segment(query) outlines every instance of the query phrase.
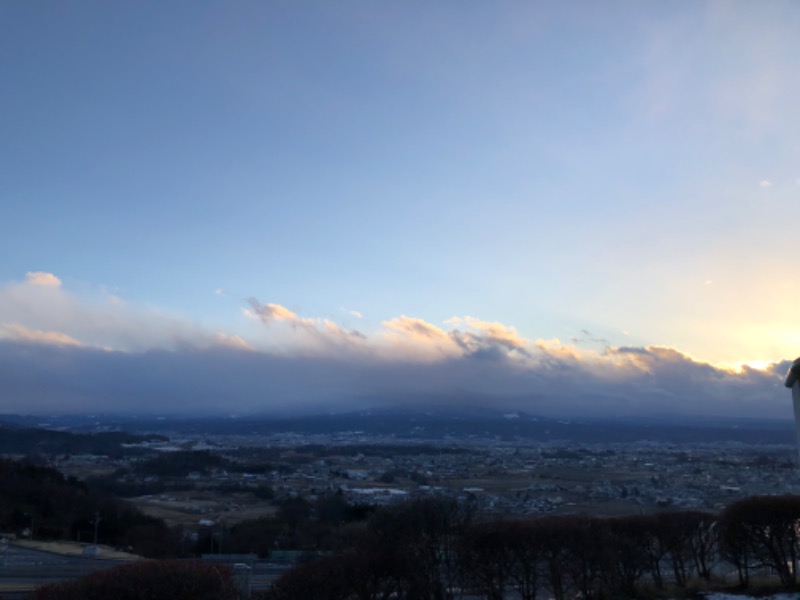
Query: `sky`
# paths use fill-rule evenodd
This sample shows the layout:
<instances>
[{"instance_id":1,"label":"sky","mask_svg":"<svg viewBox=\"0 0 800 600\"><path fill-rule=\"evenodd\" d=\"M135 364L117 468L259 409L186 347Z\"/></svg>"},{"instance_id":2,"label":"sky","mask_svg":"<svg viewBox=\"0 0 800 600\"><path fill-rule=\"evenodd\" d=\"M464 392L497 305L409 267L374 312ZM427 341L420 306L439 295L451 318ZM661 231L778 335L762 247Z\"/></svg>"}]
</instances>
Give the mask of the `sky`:
<instances>
[{"instance_id":1,"label":"sky","mask_svg":"<svg viewBox=\"0 0 800 600\"><path fill-rule=\"evenodd\" d=\"M554 415L726 415L791 418L789 394L781 385L788 362L800 354L800 273L794 258L800 218L800 4L793 1L543 2L343 2L182 0L122 2L0 2L0 412L65 413L96 411L267 413L286 411L341 411L376 406L476 405Z\"/></svg>"}]
</instances>

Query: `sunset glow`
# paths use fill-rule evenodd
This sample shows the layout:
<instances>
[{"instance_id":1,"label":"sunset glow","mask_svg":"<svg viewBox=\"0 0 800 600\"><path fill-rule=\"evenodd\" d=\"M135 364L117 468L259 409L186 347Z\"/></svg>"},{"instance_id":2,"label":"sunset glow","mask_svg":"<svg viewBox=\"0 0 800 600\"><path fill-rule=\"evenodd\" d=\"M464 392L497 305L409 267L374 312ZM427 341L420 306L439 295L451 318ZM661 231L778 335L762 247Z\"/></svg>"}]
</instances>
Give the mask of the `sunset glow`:
<instances>
[{"instance_id":1,"label":"sunset glow","mask_svg":"<svg viewBox=\"0 0 800 600\"><path fill-rule=\"evenodd\" d=\"M202 396L202 411L235 406L247 411L342 410L365 403L452 402L496 404L533 413L597 412L736 414L788 418L792 411L780 382L788 362L800 354L795 224L800 221L799 5L793 2L575 3L485 3L231 4L214 0L124 4L90 1L69 5L17 2L0 5L0 66L6 92L0 98L0 155L4 232L0 240L0 345L8 386L0 397L0 410L182 410Z\"/></svg>"}]
</instances>

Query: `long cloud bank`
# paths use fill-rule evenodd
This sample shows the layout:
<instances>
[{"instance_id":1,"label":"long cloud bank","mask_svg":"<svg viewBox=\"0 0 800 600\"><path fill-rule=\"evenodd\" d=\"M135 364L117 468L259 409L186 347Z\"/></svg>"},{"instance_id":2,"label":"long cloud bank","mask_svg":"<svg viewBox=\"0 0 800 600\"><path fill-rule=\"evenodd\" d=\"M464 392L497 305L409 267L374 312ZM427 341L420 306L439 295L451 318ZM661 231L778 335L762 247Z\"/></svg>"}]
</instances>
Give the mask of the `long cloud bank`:
<instances>
[{"instance_id":1,"label":"long cloud bank","mask_svg":"<svg viewBox=\"0 0 800 600\"><path fill-rule=\"evenodd\" d=\"M151 413L285 413L341 411L380 406L486 406L552 416L717 415L787 418L791 415L790 401L781 380L789 361L779 361L762 370L744 367L735 371L700 362L674 349L661 347L611 347L589 350L555 341L528 340L511 326L470 317L455 317L440 326L406 315L387 320L371 334L345 328L327 319L304 317L278 304L263 304L253 297L242 304L243 326L253 328L251 336L211 330L177 316L127 304L108 293L86 298L67 291L53 274L31 272L25 280L0 288L0 412L37 413L120 412Z\"/></svg>"}]
</instances>

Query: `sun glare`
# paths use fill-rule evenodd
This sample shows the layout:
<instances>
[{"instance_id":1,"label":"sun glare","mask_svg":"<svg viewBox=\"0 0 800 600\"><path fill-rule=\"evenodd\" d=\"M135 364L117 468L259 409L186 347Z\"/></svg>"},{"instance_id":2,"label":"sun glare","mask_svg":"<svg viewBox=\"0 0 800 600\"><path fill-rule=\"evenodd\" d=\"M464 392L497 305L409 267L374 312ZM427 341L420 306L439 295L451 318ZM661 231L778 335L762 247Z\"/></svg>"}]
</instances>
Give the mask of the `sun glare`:
<instances>
[{"instance_id":1,"label":"sun glare","mask_svg":"<svg viewBox=\"0 0 800 600\"><path fill-rule=\"evenodd\" d=\"M732 373L741 373L748 369L763 371L767 372L776 361L772 360L749 360L747 361L742 361L734 363L719 363L714 366Z\"/></svg>"}]
</instances>

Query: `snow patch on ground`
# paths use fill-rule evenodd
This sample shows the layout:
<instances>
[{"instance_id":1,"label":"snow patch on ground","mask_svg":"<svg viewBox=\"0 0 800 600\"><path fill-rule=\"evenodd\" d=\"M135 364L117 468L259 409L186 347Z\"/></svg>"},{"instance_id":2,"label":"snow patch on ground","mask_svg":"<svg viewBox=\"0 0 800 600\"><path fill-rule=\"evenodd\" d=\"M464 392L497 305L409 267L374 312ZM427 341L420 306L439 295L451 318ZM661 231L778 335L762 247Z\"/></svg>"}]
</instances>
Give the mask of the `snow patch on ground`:
<instances>
[{"instance_id":1,"label":"snow patch on ground","mask_svg":"<svg viewBox=\"0 0 800 600\"><path fill-rule=\"evenodd\" d=\"M711 594L705 595L706 600L797 600L799 596L795 593L783 593L767 596L762 596L758 597L745 595L736 595L721 593L713 593Z\"/></svg>"}]
</instances>

